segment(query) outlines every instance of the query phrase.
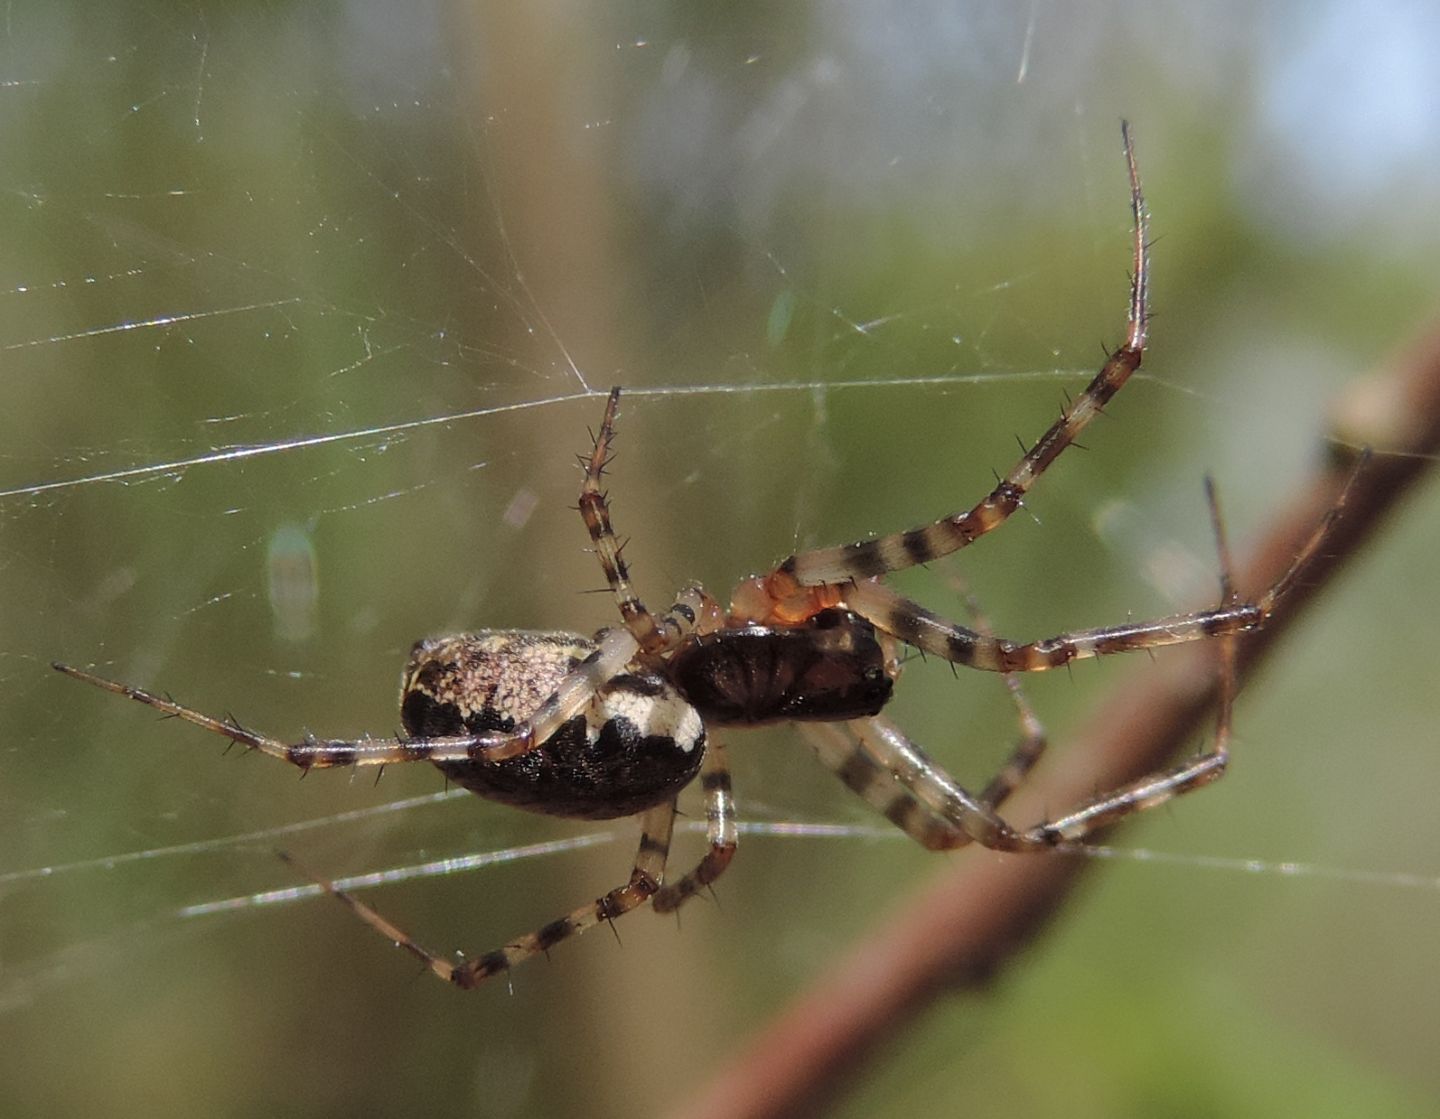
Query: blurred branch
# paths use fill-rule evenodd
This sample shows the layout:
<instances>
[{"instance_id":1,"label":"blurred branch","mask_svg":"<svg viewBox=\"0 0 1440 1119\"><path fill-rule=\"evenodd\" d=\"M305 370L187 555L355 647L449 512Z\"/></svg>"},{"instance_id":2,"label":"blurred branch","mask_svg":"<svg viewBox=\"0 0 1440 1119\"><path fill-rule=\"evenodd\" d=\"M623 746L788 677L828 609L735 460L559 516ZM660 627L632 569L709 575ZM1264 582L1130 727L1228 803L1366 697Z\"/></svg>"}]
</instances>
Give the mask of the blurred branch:
<instances>
[{"instance_id":1,"label":"blurred branch","mask_svg":"<svg viewBox=\"0 0 1440 1119\"><path fill-rule=\"evenodd\" d=\"M821 1110L904 1025L942 996L983 986L1044 931L1093 860L1077 857L1003 856L976 848L832 966L821 979L757 1036L681 1114L688 1119L745 1119L812 1114ZM1440 445L1440 325L1377 373L1358 382L1335 403L1329 451L1310 479L1267 519L1272 527L1236 580L1242 594L1271 585L1336 498L1352 469L1358 447L1373 446L1377 454L1357 480L1328 554L1317 557L1307 580L1267 628L1243 641L1239 661L1242 680L1248 679L1314 597L1378 529L1383 519L1432 465ZM1117 787L1163 765L1200 726L1217 699L1213 649L1196 645L1167 655L1142 680L1120 688L1006 813L1021 821L1043 816L1045 807L1080 802L1097 788Z\"/></svg>"}]
</instances>

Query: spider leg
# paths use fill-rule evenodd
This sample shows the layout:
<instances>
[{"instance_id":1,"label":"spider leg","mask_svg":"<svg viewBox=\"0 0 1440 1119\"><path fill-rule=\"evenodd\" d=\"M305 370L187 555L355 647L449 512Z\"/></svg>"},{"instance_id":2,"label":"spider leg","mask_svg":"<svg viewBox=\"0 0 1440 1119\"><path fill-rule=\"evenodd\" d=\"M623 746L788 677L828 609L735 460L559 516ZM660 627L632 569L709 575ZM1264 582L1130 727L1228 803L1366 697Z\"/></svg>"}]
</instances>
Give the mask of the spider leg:
<instances>
[{"instance_id":1,"label":"spider leg","mask_svg":"<svg viewBox=\"0 0 1440 1119\"><path fill-rule=\"evenodd\" d=\"M1183 765L1145 778L1099 797L1055 820L1020 832L982 801L967 792L893 723L880 715L846 724L854 738L847 757L837 746L833 758L821 753L822 761L922 846L934 850L953 849L973 841L992 849L1016 853L1032 853L1072 844L1134 812L1152 808L1219 779L1228 763L1229 705L1224 704L1214 749ZM857 775L863 775L865 789L858 786Z\"/></svg>"},{"instance_id":2,"label":"spider leg","mask_svg":"<svg viewBox=\"0 0 1440 1119\"><path fill-rule=\"evenodd\" d=\"M639 847L629 881L570 913L477 958L454 964L425 948L369 906L328 882L306 873L377 932L423 962L428 969L440 979L465 989L477 987L481 982L596 925L613 920L646 902L657 890L662 880L673 828L675 808L673 800L643 812ZM285 855L287 863L295 860Z\"/></svg>"},{"instance_id":3,"label":"spider leg","mask_svg":"<svg viewBox=\"0 0 1440 1119\"><path fill-rule=\"evenodd\" d=\"M995 672L1037 672L1059 667L1076 660L1220 637L1233 637L1260 628L1279 609L1288 593L1299 584L1311 560L1322 551L1344 508L1351 489L1369 457L1363 455L1348 483L1282 576L1252 602L1239 601L1226 573L1222 581L1223 600L1216 607L1121 625L1073 631L1037 641L1021 643L972 630L949 621L912 602L878 580L867 579L843 588L844 604L883 631L926 652L969 667Z\"/></svg>"},{"instance_id":4,"label":"spider leg","mask_svg":"<svg viewBox=\"0 0 1440 1119\"><path fill-rule=\"evenodd\" d=\"M1025 694L1020 673L1008 672L1002 676L1015 708L1022 734L1009 756L981 794L978 800L988 808L995 809L1020 785L1046 750L1048 743L1045 729ZM977 631L983 636L994 637L993 627L979 602L961 577L953 574L950 579L958 588Z\"/></svg>"},{"instance_id":5,"label":"spider leg","mask_svg":"<svg viewBox=\"0 0 1440 1119\"><path fill-rule=\"evenodd\" d=\"M588 704L602 685L619 674L637 653L636 639L625 629L604 630L597 640L597 648L560 681L553 694L525 720L511 730L461 736L406 739L401 738L325 739L308 736L301 742L289 743L247 728L229 719L218 719L165 697L58 662L52 666L66 675L126 697L305 770L360 765L382 765L413 761L454 762L473 760L498 761L524 754L543 743Z\"/></svg>"},{"instance_id":6,"label":"spider leg","mask_svg":"<svg viewBox=\"0 0 1440 1119\"><path fill-rule=\"evenodd\" d=\"M937 615L881 583L866 581L847 591L844 604L880 629L923 651L967 667L1003 673L1045 671L1083 659L1195 641L1258 629L1274 611L1274 602L1241 603L1100 628L1072 631L1036 641L1024 642L983 634Z\"/></svg>"},{"instance_id":7,"label":"spider leg","mask_svg":"<svg viewBox=\"0 0 1440 1119\"><path fill-rule=\"evenodd\" d=\"M1024 780L1047 749L1048 741L1045 729L1025 695L1017 673L1006 673L1004 679L1017 712L1022 734L1000 769L986 786L979 798L980 802L990 809L998 808Z\"/></svg>"},{"instance_id":8,"label":"spider leg","mask_svg":"<svg viewBox=\"0 0 1440 1119\"><path fill-rule=\"evenodd\" d=\"M822 765L836 775L842 783L880 814L927 849L942 850L962 845L969 841L949 819L930 810L917 797L899 773L916 771L917 765L912 761L898 772L887 763L892 757L868 748L836 723L815 722L795 724Z\"/></svg>"},{"instance_id":9,"label":"spider leg","mask_svg":"<svg viewBox=\"0 0 1440 1119\"><path fill-rule=\"evenodd\" d=\"M709 738L701 772L701 784L706 796L706 811L708 851L694 869L678 880L661 888L654 897L652 908L657 912L671 912L719 878L731 862L737 846L737 835L729 769L723 744L718 738Z\"/></svg>"},{"instance_id":10,"label":"spider leg","mask_svg":"<svg viewBox=\"0 0 1440 1119\"><path fill-rule=\"evenodd\" d=\"M581 461L585 464L585 475L579 499L579 509L625 625L646 654L656 654L674 646L688 634L699 618L718 619L720 612L718 605L697 585L687 588L670 612L657 618L643 603L632 587L622 545L615 535L610 516L607 495L600 487L613 440L621 388L617 386L610 391L604 416L590 457Z\"/></svg>"},{"instance_id":11,"label":"spider leg","mask_svg":"<svg viewBox=\"0 0 1440 1119\"><path fill-rule=\"evenodd\" d=\"M1220 635L1220 684L1215 741L1210 751L1174 768L1149 775L1093 799L1055 820L1019 833L999 816L985 797L973 798L888 720L878 716L847 723L857 742L848 754L832 743L830 756L821 758L857 791L925 847L940 848L956 847L970 840L1004 851L1029 852L1075 843L1132 813L1149 809L1220 779L1228 766L1236 676L1236 653L1240 629L1228 629ZM1213 485L1207 479L1207 492L1220 560L1221 605L1209 614L1219 615L1241 609L1233 583L1230 554ZM1344 493L1287 572L1260 601L1271 608L1295 584L1306 561L1315 554L1343 504Z\"/></svg>"},{"instance_id":12,"label":"spider leg","mask_svg":"<svg viewBox=\"0 0 1440 1119\"><path fill-rule=\"evenodd\" d=\"M1154 808L1176 797L1210 784L1223 776L1228 765L1230 731L1229 704L1223 706L1223 712L1213 748L1180 766L1147 776L1131 784L1097 798L1053 821L1037 826L1028 835L1040 839L1048 845L1077 842L1135 812Z\"/></svg>"},{"instance_id":13,"label":"spider leg","mask_svg":"<svg viewBox=\"0 0 1440 1119\"><path fill-rule=\"evenodd\" d=\"M1147 217L1129 129L1126 123L1123 127L1124 147L1130 179L1134 233L1128 328L1125 342L1114 351L1074 404L1063 413L981 502L971 508L915 529L848 544L799 553L784 560L765 580L771 596L778 601L798 594L801 588L873 577L928 562L961 549L1002 524L1021 504L1034 483L1065 449L1073 443L1140 366L1146 342L1148 307Z\"/></svg>"},{"instance_id":14,"label":"spider leg","mask_svg":"<svg viewBox=\"0 0 1440 1119\"><path fill-rule=\"evenodd\" d=\"M1224 635L1219 642L1219 691L1214 742L1210 750L1170 770L1145 776L1126 786L1103 795L1032 831L1052 843L1079 841L1131 813L1152 808L1218 780L1228 769L1234 700L1237 688L1237 632ZM1233 584L1231 555L1213 480L1206 478L1206 491L1220 565L1221 607L1234 606L1239 601ZM1301 554L1313 554L1313 544Z\"/></svg>"},{"instance_id":15,"label":"spider leg","mask_svg":"<svg viewBox=\"0 0 1440 1119\"><path fill-rule=\"evenodd\" d=\"M952 777L886 717L874 716L845 723L852 738L827 725L816 726L823 733L811 740L823 764L835 771L843 782L924 847L933 850L953 849L974 841L996 850L1027 851L1054 846L1047 837L1016 831L988 805L956 783Z\"/></svg>"}]
</instances>

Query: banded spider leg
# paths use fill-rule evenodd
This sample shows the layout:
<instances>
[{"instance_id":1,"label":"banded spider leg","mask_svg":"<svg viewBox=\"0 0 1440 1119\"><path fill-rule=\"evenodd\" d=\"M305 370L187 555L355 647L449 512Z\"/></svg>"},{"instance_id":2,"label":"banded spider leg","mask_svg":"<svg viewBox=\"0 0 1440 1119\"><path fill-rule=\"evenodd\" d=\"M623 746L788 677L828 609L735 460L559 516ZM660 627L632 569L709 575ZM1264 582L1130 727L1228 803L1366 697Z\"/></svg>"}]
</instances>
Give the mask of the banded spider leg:
<instances>
[{"instance_id":1,"label":"banded spider leg","mask_svg":"<svg viewBox=\"0 0 1440 1119\"><path fill-rule=\"evenodd\" d=\"M621 389L617 387L610 392L601 425L594 436L592 454L581 459L584 472L579 508L597 557L621 615L646 655L659 655L692 633L701 634L718 630L724 623L722 608L702 589L694 585L689 590L699 601L698 611L685 618L689 625L684 631L668 629L664 621L657 623L634 590L610 516L608 495L602 489L603 477L613 449ZM658 912L671 912L717 880L730 864L738 843L730 772L723 743L713 737L708 739L700 777L706 801L707 852L693 869L657 892L652 907Z\"/></svg>"},{"instance_id":2,"label":"banded spider leg","mask_svg":"<svg viewBox=\"0 0 1440 1119\"><path fill-rule=\"evenodd\" d=\"M778 603L795 596L803 589L881 576L938 559L963 548L1000 526L1017 510L1036 481L1087 428L1141 365L1147 340L1149 275L1147 214L1128 123L1121 122L1130 185L1133 232L1132 268L1127 331L1124 342L1113 352L1073 405L1066 409L985 498L970 509L940 519L922 527L843 545L805 551L786 558L765 579L766 592Z\"/></svg>"},{"instance_id":3,"label":"banded spider leg","mask_svg":"<svg viewBox=\"0 0 1440 1119\"><path fill-rule=\"evenodd\" d=\"M1232 582L1230 553L1213 485L1207 480L1207 496L1220 559L1221 601L1216 607L1138 623L1074 632L1039 641L1018 643L945 621L870 578L845 587L845 603L884 632L955 663L1008 674L1046 670L1086 658L1214 638L1220 639L1220 689L1215 740L1209 751L1168 770L1151 774L1074 808L1057 819L1022 831L1012 827L994 809L1013 786L1009 779L991 783L980 798L968 793L892 722L879 714L847 723L849 742L836 728L824 726L816 754L840 779L925 847L949 848L975 841L992 848L1016 852L1036 851L1076 842L1134 812L1146 810L1219 779L1228 767L1238 638L1263 626L1301 581L1311 561L1323 549L1369 456L1363 453L1349 481L1282 576L1252 602L1241 602Z\"/></svg>"},{"instance_id":4,"label":"banded spider leg","mask_svg":"<svg viewBox=\"0 0 1440 1119\"><path fill-rule=\"evenodd\" d=\"M303 769L427 760L476 794L535 811L581 819L639 818L640 844L628 882L495 950L459 964L442 960L379 914L332 884L321 883L362 919L453 985L470 987L572 936L650 902L671 911L718 879L735 854L736 830L726 754L717 742L706 752L706 729L793 721L807 728L822 762L865 799L926 847L950 848L974 841L1003 850L1034 851L1079 841L1100 827L1215 780L1227 765L1237 641L1275 615L1323 545L1346 500L1342 494L1281 579L1251 601L1242 600L1231 583L1229 558L1213 490L1210 501L1220 555L1222 600L1210 609L1020 642L997 636L981 615L970 629L930 612L884 584L884 575L955 552L1006 522L1050 464L1089 426L1142 363L1147 333L1148 270L1145 208L1128 127L1123 131L1134 229L1127 336L1083 391L979 504L926 526L853 544L796 553L766 574L741 581L726 610L696 585L682 591L668 613L653 614L635 593L602 486L613 445L620 389L613 389L584 467L578 508L623 624L594 635L501 629L435 638L416 643L403 677L401 715L408 737L283 741L151 693L57 663L58 670ZM1046 741L1018 686L1018 673L1044 671L1083 658L1219 638L1221 685L1215 746L1208 754L1083 803L1057 820L1022 830L1008 825L997 810L1040 757ZM962 665L1003 674L1020 712L1024 737L978 798L961 787L881 713L892 694L904 643ZM698 775L706 796L707 852L689 872L665 884L677 793Z\"/></svg>"}]
</instances>

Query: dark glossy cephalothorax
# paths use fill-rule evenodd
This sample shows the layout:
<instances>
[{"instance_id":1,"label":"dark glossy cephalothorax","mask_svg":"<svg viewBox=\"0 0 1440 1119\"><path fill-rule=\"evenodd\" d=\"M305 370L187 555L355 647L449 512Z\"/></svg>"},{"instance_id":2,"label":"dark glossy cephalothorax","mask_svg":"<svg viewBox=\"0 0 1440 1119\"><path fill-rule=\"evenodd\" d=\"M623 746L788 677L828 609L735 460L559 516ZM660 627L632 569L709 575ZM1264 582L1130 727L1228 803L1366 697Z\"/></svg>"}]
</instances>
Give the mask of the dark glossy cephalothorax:
<instances>
[{"instance_id":1,"label":"dark glossy cephalothorax","mask_svg":"<svg viewBox=\"0 0 1440 1119\"><path fill-rule=\"evenodd\" d=\"M752 623L689 635L676 649L668 662L668 674L678 691L714 726L752 726L785 721L843 721L877 715L890 698L898 668L892 640L888 654L872 623L851 611L834 607L822 610L796 624L782 627Z\"/></svg>"},{"instance_id":2,"label":"dark glossy cephalothorax","mask_svg":"<svg viewBox=\"0 0 1440 1119\"><path fill-rule=\"evenodd\" d=\"M1127 129L1125 141L1134 228L1128 335L1079 397L976 506L913 530L793 555L766 574L741 581L727 610L696 585L684 589L667 613L651 613L634 593L601 486L615 429L620 389L611 391L580 490L580 511L624 622L588 638L566 633L491 631L422 641L415 646L403 679L401 705L406 738L285 742L139 689L57 663L59 670L305 769L429 760L456 783L490 799L549 814L587 818L639 815L642 839L628 882L498 949L456 963L439 957L347 893L325 884L360 917L454 985L470 987L575 934L653 900L656 910L672 910L719 877L732 859L737 834L723 743L706 730L788 721L798 722L821 762L873 807L927 848L944 849L975 842L1006 851L1035 852L1074 842L1134 811L1149 808L1216 780L1227 766L1235 639L1270 618L1323 543L1344 501L1343 495L1280 580L1252 602L1241 602L1231 586L1222 538L1222 602L1211 609L1018 643L951 622L902 597L882 581L887 574L956 552L1002 524L1017 509L1036 480L1094 419L1140 365L1146 339L1148 275L1144 205ZM1101 795L1053 820L1025 829L1012 828L996 810L1038 759L1046 743L1038 723L1015 688L1025 734L1004 767L977 796L962 788L882 713L899 670L898 650L907 644L956 664L1010 675L1048 670L1076 659L1220 637L1222 681L1216 740L1211 752ZM664 880L678 793L698 775L706 798L708 852L688 874Z\"/></svg>"}]
</instances>

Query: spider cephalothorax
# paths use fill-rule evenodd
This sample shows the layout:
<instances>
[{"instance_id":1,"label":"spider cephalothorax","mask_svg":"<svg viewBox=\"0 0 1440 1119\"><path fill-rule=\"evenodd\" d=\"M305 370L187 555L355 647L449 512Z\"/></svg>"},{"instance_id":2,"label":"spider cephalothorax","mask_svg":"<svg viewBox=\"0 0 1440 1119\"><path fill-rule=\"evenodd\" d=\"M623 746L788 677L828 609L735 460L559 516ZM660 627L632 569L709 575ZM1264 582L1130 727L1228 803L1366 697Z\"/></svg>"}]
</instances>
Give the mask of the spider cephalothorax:
<instances>
[{"instance_id":1,"label":"spider cephalothorax","mask_svg":"<svg viewBox=\"0 0 1440 1119\"><path fill-rule=\"evenodd\" d=\"M829 607L789 627L744 623L690 635L673 651L666 671L680 693L704 713L708 723L715 726L749 726L786 721L839 721L876 715L889 700L898 668L896 657L888 654L873 625L852 611Z\"/></svg>"},{"instance_id":2,"label":"spider cephalothorax","mask_svg":"<svg viewBox=\"0 0 1440 1119\"><path fill-rule=\"evenodd\" d=\"M1144 205L1127 128L1125 143L1135 227L1127 337L1078 398L977 505L917 529L795 555L737 586L728 611L698 586L685 588L669 611L655 615L634 594L600 484L615 431L620 389L612 390L585 471L578 505L624 623L587 638L575 634L492 631L421 641L413 650L401 692L405 738L282 741L138 689L57 663L58 669L305 769L431 760L451 780L483 796L539 812L587 819L639 815L642 835L628 883L494 951L455 963L440 958L345 892L326 886L370 924L448 981L467 988L575 934L653 900L656 910L672 910L717 878L731 861L737 837L723 743L705 729L798 721L824 766L927 849L950 849L973 841L1004 851L1033 852L1076 841L1128 814L1152 807L1219 778L1227 765L1235 639L1269 619L1324 541L1344 501L1343 494L1280 580L1252 602L1241 602L1230 584L1222 538L1221 602L1215 608L1018 643L948 621L901 596L883 581L888 574L956 552L1002 524L1019 507L1032 485L1139 368L1146 342L1148 273ZM968 667L1010 674L1046 670L1081 658L1221 638L1222 683L1215 744L1210 752L1092 799L1049 822L1015 829L996 811L1045 748L1039 725L1022 705L1027 732L1003 768L977 796L959 785L881 712L893 691L902 644ZM708 852L689 872L667 883L665 872L678 792L698 774L707 800Z\"/></svg>"}]
</instances>

